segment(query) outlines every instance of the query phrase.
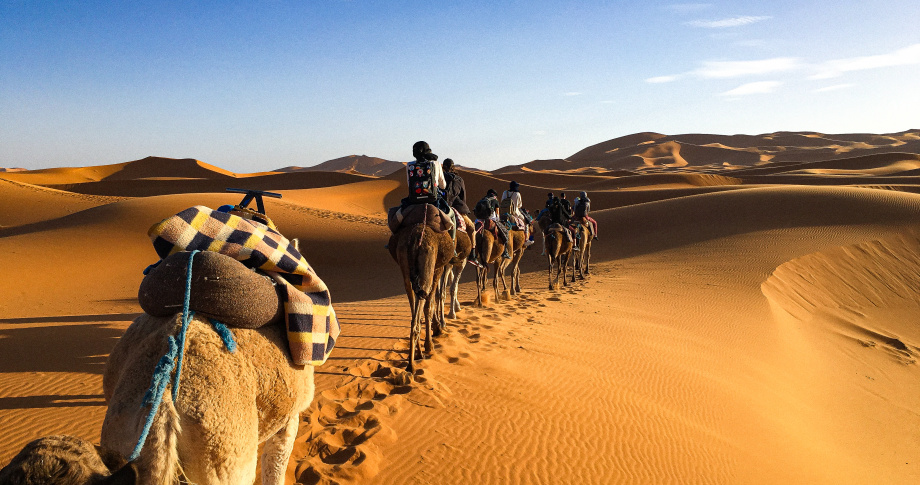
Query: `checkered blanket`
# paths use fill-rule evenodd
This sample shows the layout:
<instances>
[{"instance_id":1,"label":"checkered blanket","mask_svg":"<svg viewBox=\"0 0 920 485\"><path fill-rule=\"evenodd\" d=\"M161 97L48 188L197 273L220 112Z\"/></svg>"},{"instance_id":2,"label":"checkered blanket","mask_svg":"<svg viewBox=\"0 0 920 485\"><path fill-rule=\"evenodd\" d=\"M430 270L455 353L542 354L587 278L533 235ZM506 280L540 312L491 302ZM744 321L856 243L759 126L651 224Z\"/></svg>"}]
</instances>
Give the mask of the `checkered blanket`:
<instances>
[{"instance_id":1,"label":"checkered blanket","mask_svg":"<svg viewBox=\"0 0 920 485\"><path fill-rule=\"evenodd\" d=\"M249 267L261 269L283 284L282 292L290 353L295 364L321 365L326 361L340 333L340 327L331 303L330 292L303 257L284 236L269 226L234 215L216 211L203 206L196 206L185 210L152 226L147 233L161 259L176 252L197 250L217 252L235 258Z\"/></svg>"}]
</instances>

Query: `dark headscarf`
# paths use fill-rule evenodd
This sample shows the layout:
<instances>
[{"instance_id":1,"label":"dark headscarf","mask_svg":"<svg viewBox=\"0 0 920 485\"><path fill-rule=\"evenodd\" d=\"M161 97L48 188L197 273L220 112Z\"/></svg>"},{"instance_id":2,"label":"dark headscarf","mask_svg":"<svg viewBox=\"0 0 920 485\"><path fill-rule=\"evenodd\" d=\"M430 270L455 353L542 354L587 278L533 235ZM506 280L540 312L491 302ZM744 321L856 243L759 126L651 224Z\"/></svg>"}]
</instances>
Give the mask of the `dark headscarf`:
<instances>
[{"instance_id":1,"label":"dark headscarf","mask_svg":"<svg viewBox=\"0 0 920 485\"><path fill-rule=\"evenodd\" d=\"M515 181L511 181L509 185L509 191L516 192L518 191L519 187L519 183L518 183Z\"/></svg>"},{"instance_id":2,"label":"dark headscarf","mask_svg":"<svg viewBox=\"0 0 920 485\"><path fill-rule=\"evenodd\" d=\"M454 163L452 159L448 158L446 158L442 163L442 167L445 173L446 172L452 172L454 167Z\"/></svg>"},{"instance_id":3,"label":"dark headscarf","mask_svg":"<svg viewBox=\"0 0 920 485\"><path fill-rule=\"evenodd\" d=\"M435 161L438 159L437 155L433 154L427 142L423 141L418 141L413 146L413 157L420 161L424 160Z\"/></svg>"}]
</instances>

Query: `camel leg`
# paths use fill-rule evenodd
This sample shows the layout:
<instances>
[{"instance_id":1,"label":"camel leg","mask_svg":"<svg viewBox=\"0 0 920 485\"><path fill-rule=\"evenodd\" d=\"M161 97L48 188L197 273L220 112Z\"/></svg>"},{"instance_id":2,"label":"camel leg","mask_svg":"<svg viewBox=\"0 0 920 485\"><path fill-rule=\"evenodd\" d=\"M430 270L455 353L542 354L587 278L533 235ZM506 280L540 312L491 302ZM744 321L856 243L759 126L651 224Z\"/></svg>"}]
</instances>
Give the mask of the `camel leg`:
<instances>
[{"instance_id":1,"label":"camel leg","mask_svg":"<svg viewBox=\"0 0 920 485\"><path fill-rule=\"evenodd\" d=\"M283 485L286 471L297 433L300 421L299 413L294 413L289 419L285 426L274 435L270 437L264 444L261 465L262 485Z\"/></svg>"},{"instance_id":2,"label":"camel leg","mask_svg":"<svg viewBox=\"0 0 920 485\"><path fill-rule=\"evenodd\" d=\"M519 263L515 265L512 276L512 286L513 290L517 293L521 293L520 280L520 273Z\"/></svg>"},{"instance_id":3,"label":"camel leg","mask_svg":"<svg viewBox=\"0 0 920 485\"><path fill-rule=\"evenodd\" d=\"M412 305L412 314L410 330L410 339L408 353L409 351L408 359L409 363L407 369L408 372L413 373L415 369L416 352L419 345L421 298L416 298Z\"/></svg>"},{"instance_id":4,"label":"camel leg","mask_svg":"<svg viewBox=\"0 0 920 485\"><path fill-rule=\"evenodd\" d=\"M453 296L452 292L454 280L458 278L454 278L454 267L450 265L444 270L444 290L449 298L449 309L446 318L455 319L456 315L453 303Z\"/></svg>"},{"instance_id":5,"label":"camel leg","mask_svg":"<svg viewBox=\"0 0 920 485\"><path fill-rule=\"evenodd\" d=\"M585 254L583 257L585 258L584 265L585 269L585 273L586 275L590 274L590 251L591 245L587 245Z\"/></svg>"},{"instance_id":6,"label":"camel leg","mask_svg":"<svg viewBox=\"0 0 920 485\"><path fill-rule=\"evenodd\" d=\"M553 278L553 257L547 254L548 264L549 286L549 290L554 290L555 288Z\"/></svg>"},{"instance_id":7,"label":"camel leg","mask_svg":"<svg viewBox=\"0 0 920 485\"><path fill-rule=\"evenodd\" d=\"M567 253L566 255L560 257L559 262L560 260L560 269L562 277L563 286L566 287L568 286L567 272L569 263L571 258L571 253Z\"/></svg>"},{"instance_id":8,"label":"camel leg","mask_svg":"<svg viewBox=\"0 0 920 485\"><path fill-rule=\"evenodd\" d=\"M437 290L435 289L428 296L425 301L424 309L426 338L425 338L423 359L424 358L433 351L433 339L432 320L434 320L435 314L435 309L433 304L436 299L435 294Z\"/></svg>"},{"instance_id":9,"label":"camel leg","mask_svg":"<svg viewBox=\"0 0 920 485\"><path fill-rule=\"evenodd\" d=\"M493 279L493 287L495 299L495 303L500 301L498 290L498 282L500 270L500 265L501 263L500 260L493 263L493 272L494 270Z\"/></svg>"},{"instance_id":10,"label":"camel leg","mask_svg":"<svg viewBox=\"0 0 920 485\"><path fill-rule=\"evenodd\" d=\"M465 268L466 263L465 260L460 264L460 268L456 268L456 276L451 278L450 291L450 311L449 318L455 319L457 314L461 309L459 302L459 292L460 276Z\"/></svg>"},{"instance_id":11,"label":"camel leg","mask_svg":"<svg viewBox=\"0 0 920 485\"><path fill-rule=\"evenodd\" d=\"M440 336L445 327L444 298L446 286L446 280L445 275L446 271L442 269L440 274L436 274L436 279L441 283L435 288L434 301L435 305L434 310L434 315L433 336L436 337Z\"/></svg>"}]
</instances>

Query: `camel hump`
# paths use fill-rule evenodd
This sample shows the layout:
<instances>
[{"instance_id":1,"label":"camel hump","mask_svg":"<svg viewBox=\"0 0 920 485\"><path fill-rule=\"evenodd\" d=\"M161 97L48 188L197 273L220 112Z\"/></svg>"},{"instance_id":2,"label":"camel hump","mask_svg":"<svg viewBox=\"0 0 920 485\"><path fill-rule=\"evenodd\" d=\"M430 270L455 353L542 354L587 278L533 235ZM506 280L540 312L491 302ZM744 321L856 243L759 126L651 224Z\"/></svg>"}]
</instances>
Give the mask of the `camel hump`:
<instances>
[{"instance_id":1,"label":"camel hump","mask_svg":"<svg viewBox=\"0 0 920 485\"><path fill-rule=\"evenodd\" d=\"M429 227L436 232L441 233L449 230L452 223L448 215L444 213L434 205L425 203L423 204L414 204L402 207L393 207L388 210L388 226L394 234L402 227L407 227L419 224L423 224Z\"/></svg>"},{"instance_id":2,"label":"camel hump","mask_svg":"<svg viewBox=\"0 0 920 485\"><path fill-rule=\"evenodd\" d=\"M256 328L279 321L283 313L280 297L273 282L268 278L248 268L234 258L211 251L203 251L195 255L192 271L192 281L189 308L231 326L247 328ZM138 301L145 312L153 316L166 317L182 312L184 302L187 268L190 252L183 251L170 255L146 275L139 288Z\"/></svg>"}]
</instances>

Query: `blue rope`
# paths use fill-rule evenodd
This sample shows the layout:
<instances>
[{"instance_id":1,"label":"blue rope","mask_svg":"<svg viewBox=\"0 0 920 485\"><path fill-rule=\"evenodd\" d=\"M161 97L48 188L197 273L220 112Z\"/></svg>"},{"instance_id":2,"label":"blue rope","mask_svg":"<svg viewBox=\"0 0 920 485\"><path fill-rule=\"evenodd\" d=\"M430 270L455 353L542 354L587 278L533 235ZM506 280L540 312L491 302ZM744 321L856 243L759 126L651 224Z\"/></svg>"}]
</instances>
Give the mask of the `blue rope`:
<instances>
[{"instance_id":1,"label":"blue rope","mask_svg":"<svg viewBox=\"0 0 920 485\"><path fill-rule=\"evenodd\" d=\"M209 320L213 327L215 331L220 337L225 345L225 346L230 353L234 353L236 349L236 344L233 336L229 329L223 324L215 319L211 318Z\"/></svg>"},{"instance_id":2,"label":"blue rope","mask_svg":"<svg viewBox=\"0 0 920 485\"><path fill-rule=\"evenodd\" d=\"M177 359L176 371L174 378L174 384L172 388L172 397L174 403L177 399L180 379L182 367L187 330L192 317L194 316L194 312L190 312L189 308L190 304L193 261L195 256L200 250L194 250L190 253L187 265L186 281L183 308L182 325L180 328L177 340L181 343Z\"/></svg>"},{"instance_id":3,"label":"blue rope","mask_svg":"<svg viewBox=\"0 0 920 485\"><path fill-rule=\"evenodd\" d=\"M155 367L151 384L144 396L142 407L150 406L150 410L146 418L144 427L138 442L128 460L133 461L138 458L145 443L157 412L162 400L163 395L172 375L172 399L174 403L177 399L188 326L196 313L189 310L191 289L193 260L199 250L193 250L189 256L187 271L182 317L182 324L177 335L168 337L168 350ZM232 334L226 326L214 319L208 319L228 350L232 353L236 351L236 344ZM175 367L175 375L171 374Z\"/></svg>"}]
</instances>

